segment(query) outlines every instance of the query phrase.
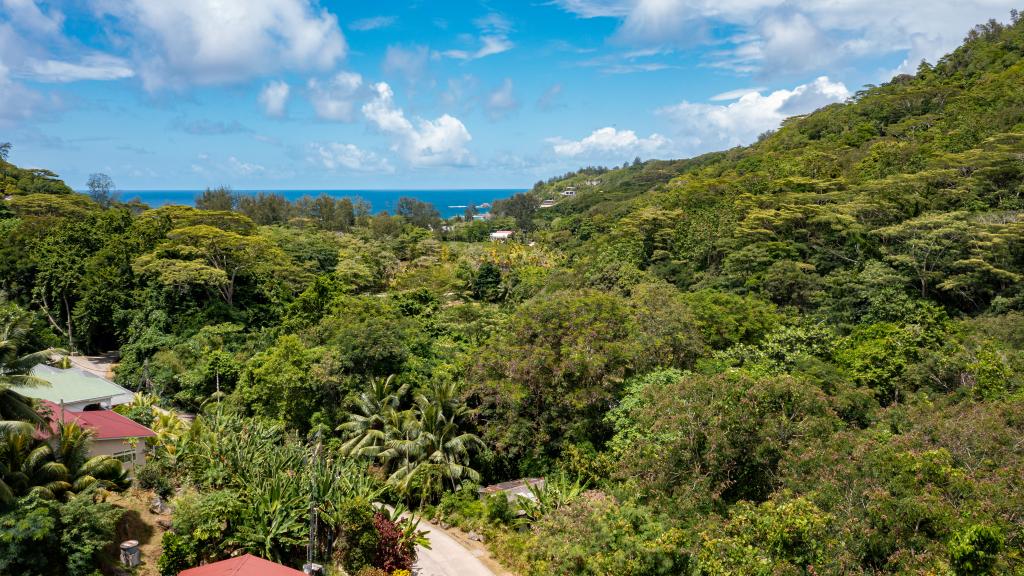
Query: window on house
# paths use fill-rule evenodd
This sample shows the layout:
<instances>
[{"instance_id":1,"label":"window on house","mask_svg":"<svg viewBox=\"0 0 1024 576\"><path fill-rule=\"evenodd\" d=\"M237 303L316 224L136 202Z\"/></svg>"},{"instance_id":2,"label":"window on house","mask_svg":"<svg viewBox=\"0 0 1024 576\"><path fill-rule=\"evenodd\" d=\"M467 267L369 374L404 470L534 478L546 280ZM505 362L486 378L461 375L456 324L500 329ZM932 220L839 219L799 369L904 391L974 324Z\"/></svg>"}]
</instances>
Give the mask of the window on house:
<instances>
[{"instance_id":1,"label":"window on house","mask_svg":"<svg viewBox=\"0 0 1024 576\"><path fill-rule=\"evenodd\" d=\"M114 458L120 461L124 464L131 464L135 462L136 456L136 450L125 450L117 452L113 455Z\"/></svg>"}]
</instances>

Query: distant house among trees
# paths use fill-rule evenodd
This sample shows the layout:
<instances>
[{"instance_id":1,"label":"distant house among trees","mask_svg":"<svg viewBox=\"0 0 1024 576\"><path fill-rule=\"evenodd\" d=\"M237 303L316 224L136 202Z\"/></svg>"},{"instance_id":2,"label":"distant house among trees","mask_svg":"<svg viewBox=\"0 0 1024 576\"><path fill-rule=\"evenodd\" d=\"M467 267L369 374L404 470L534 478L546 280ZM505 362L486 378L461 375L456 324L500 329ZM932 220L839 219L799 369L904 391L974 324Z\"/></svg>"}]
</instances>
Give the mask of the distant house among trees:
<instances>
[{"instance_id":1,"label":"distant house among trees","mask_svg":"<svg viewBox=\"0 0 1024 576\"><path fill-rule=\"evenodd\" d=\"M569 187L567 188L561 192L561 195L565 197L573 197L576 195L576 191L575 187Z\"/></svg>"},{"instance_id":2,"label":"distant house among trees","mask_svg":"<svg viewBox=\"0 0 1024 576\"><path fill-rule=\"evenodd\" d=\"M42 401L50 412L50 439L56 439L62 423L74 423L93 432L93 437L89 449L89 457L105 455L111 456L120 461L129 470L134 466L139 467L145 464L146 452L145 438L157 436L154 431L112 410L95 410L73 411L49 401Z\"/></svg>"},{"instance_id":3,"label":"distant house among trees","mask_svg":"<svg viewBox=\"0 0 1024 576\"><path fill-rule=\"evenodd\" d=\"M64 369L46 365L37 365L31 371L32 376L46 382L49 385L33 386L12 386L14 391L24 396L58 404L63 403L66 410L81 411L92 409L109 409L118 405L130 403L135 396L132 392L114 383L88 371L75 367Z\"/></svg>"},{"instance_id":4,"label":"distant house among trees","mask_svg":"<svg viewBox=\"0 0 1024 576\"><path fill-rule=\"evenodd\" d=\"M490 233L490 239L493 241L506 241L510 239L513 235L515 231L507 230L501 230Z\"/></svg>"},{"instance_id":5,"label":"distant house among trees","mask_svg":"<svg viewBox=\"0 0 1024 576\"><path fill-rule=\"evenodd\" d=\"M75 423L83 428L93 430L94 436L89 452L90 457L109 454L125 464L143 465L145 459L145 444L140 440L156 435L153 431L111 410L114 406L130 403L134 396L132 392L91 372L75 367L64 369L40 364L31 369L32 376L47 383L39 386L26 385L12 386L12 390L24 396L40 400L50 411L50 432L43 432L44 436L52 438L58 433L60 422Z\"/></svg>"},{"instance_id":6,"label":"distant house among trees","mask_svg":"<svg viewBox=\"0 0 1024 576\"><path fill-rule=\"evenodd\" d=\"M552 199L548 199L543 201L542 201L540 205L540 208L548 208L552 207L556 205L556 201Z\"/></svg>"},{"instance_id":7,"label":"distant house among trees","mask_svg":"<svg viewBox=\"0 0 1024 576\"><path fill-rule=\"evenodd\" d=\"M523 478L482 487L478 489L478 494L483 497L495 494L504 494L509 501L513 502L519 498L526 498L534 501L536 498L530 487L544 488L544 478Z\"/></svg>"}]
</instances>

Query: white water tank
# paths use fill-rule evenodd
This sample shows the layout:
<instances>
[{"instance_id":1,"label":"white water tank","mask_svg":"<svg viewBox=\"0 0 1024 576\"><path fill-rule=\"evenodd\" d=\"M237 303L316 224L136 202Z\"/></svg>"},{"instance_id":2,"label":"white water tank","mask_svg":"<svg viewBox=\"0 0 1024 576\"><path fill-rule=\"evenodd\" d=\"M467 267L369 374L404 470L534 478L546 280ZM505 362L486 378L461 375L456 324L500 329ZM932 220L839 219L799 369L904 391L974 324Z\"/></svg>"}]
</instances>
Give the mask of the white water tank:
<instances>
[{"instance_id":1,"label":"white water tank","mask_svg":"<svg viewBox=\"0 0 1024 576\"><path fill-rule=\"evenodd\" d=\"M121 563L129 567L134 567L140 564L141 558L141 554L139 548L139 542L135 540L130 540L120 543L120 559Z\"/></svg>"}]
</instances>

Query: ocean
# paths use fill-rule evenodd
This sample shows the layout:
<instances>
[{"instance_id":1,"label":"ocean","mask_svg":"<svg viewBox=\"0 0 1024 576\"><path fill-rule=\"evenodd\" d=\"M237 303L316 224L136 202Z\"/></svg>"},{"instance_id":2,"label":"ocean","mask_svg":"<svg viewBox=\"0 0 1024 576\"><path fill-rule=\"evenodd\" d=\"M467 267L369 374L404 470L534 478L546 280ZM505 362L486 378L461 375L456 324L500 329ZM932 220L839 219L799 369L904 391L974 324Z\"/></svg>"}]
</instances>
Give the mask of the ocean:
<instances>
[{"instance_id":1,"label":"ocean","mask_svg":"<svg viewBox=\"0 0 1024 576\"><path fill-rule=\"evenodd\" d=\"M234 193L255 195L260 192L269 192L281 194L288 200L293 201L304 196L317 196L324 194L337 198L361 199L369 202L373 213L384 211L393 213L399 198L410 197L433 204L444 218L463 214L465 207L471 204L479 205L510 197L526 190L520 189L436 189L434 190L234 190ZM137 198L151 207L156 207L169 204L194 205L195 198L203 192L202 190L121 190L120 197L123 202Z\"/></svg>"}]
</instances>

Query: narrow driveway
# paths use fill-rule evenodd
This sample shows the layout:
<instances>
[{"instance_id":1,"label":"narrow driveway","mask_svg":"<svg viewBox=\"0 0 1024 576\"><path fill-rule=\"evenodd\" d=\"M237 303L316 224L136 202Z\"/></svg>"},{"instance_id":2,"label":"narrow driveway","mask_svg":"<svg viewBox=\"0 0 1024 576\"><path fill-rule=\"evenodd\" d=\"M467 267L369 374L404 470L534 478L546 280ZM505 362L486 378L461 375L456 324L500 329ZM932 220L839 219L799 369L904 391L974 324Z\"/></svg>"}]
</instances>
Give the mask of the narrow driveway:
<instances>
[{"instance_id":1,"label":"narrow driveway","mask_svg":"<svg viewBox=\"0 0 1024 576\"><path fill-rule=\"evenodd\" d=\"M113 379L112 369L117 363L117 357L111 354L101 355L85 356L77 355L67 357L71 365L106 379Z\"/></svg>"},{"instance_id":2,"label":"narrow driveway","mask_svg":"<svg viewBox=\"0 0 1024 576\"><path fill-rule=\"evenodd\" d=\"M496 576L494 572L487 568L474 552L466 548L438 527L424 520L420 520L419 529L425 530L431 545L431 549L417 548L418 559L413 571L417 576Z\"/></svg>"}]
</instances>

